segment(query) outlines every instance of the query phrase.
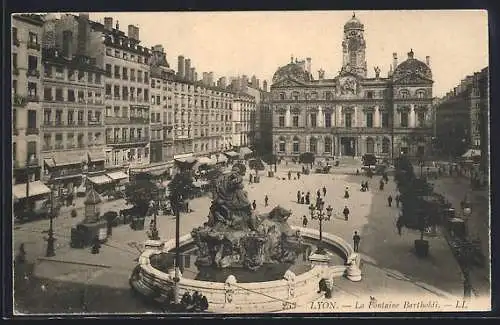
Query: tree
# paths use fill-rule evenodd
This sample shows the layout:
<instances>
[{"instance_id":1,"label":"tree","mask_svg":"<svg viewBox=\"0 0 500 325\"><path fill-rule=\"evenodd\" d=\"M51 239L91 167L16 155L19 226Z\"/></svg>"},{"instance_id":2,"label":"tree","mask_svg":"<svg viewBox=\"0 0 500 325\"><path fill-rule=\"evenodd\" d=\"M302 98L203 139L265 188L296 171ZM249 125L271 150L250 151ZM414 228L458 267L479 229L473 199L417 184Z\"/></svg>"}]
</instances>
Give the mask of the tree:
<instances>
[{"instance_id":1,"label":"tree","mask_svg":"<svg viewBox=\"0 0 500 325\"><path fill-rule=\"evenodd\" d=\"M138 174L133 181L126 186L125 193L125 198L128 203L134 206L139 216L144 216L147 214L149 207L151 201L157 201L159 194L159 190L155 183L151 180L151 175L147 174Z\"/></svg>"},{"instance_id":2,"label":"tree","mask_svg":"<svg viewBox=\"0 0 500 325\"><path fill-rule=\"evenodd\" d=\"M195 188L193 184L192 169L196 162L197 161L181 161L175 160L175 166L177 167L178 171L168 185L169 195L169 199L171 203L172 208L175 212L180 207L180 203L189 198L190 198Z\"/></svg>"},{"instance_id":3,"label":"tree","mask_svg":"<svg viewBox=\"0 0 500 325\"><path fill-rule=\"evenodd\" d=\"M312 164L313 164L315 160L315 156L314 153L310 152L306 152L301 154L300 153L299 160L300 163L309 164L311 165L311 170L312 168Z\"/></svg>"}]
</instances>

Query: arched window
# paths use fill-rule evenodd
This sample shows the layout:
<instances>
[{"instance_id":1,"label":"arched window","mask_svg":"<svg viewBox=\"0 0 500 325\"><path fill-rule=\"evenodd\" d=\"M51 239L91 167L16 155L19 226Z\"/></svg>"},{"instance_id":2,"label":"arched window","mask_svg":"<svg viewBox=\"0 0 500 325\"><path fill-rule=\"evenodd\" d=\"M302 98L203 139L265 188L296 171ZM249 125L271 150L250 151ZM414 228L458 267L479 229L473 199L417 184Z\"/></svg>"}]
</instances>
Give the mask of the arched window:
<instances>
[{"instance_id":1,"label":"arched window","mask_svg":"<svg viewBox=\"0 0 500 325\"><path fill-rule=\"evenodd\" d=\"M382 153L389 153L390 149L390 140L388 138L384 138L382 141Z\"/></svg>"},{"instance_id":2,"label":"arched window","mask_svg":"<svg viewBox=\"0 0 500 325\"><path fill-rule=\"evenodd\" d=\"M279 95L279 99L281 100L285 100L285 94L284 93L280 93Z\"/></svg>"},{"instance_id":3,"label":"arched window","mask_svg":"<svg viewBox=\"0 0 500 325\"><path fill-rule=\"evenodd\" d=\"M331 153L332 151L332 139L330 137L326 137L324 141L324 152L327 153Z\"/></svg>"},{"instance_id":4,"label":"arched window","mask_svg":"<svg viewBox=\"0 0 500 325\"><path fill-rule=\"evenodd\" d=\"M366 153L369 154L374 154L375 150L374 149L375 144L373 138L370 137L366 139Z\"/></svg>"},{"instance_id":5,"label":"arched window","mask_svg":"<svg viewBox=\"0 0 500 325\"><path fill-rule=\"evenodd\" d=\"M299 153L300 149L299 151L300 145L300 141L299 137L295 136L293 139L293 153Z\"/></svg>"},{"instance_id":6,"label":"arched window","mask_svg":"<svg viewBox=\"0 0 500 325\"><path fill-rule=\"evenodd\" d=\"M293 95L293 100L298 101L299 99L299 92L293 92L293 93L292 97Z\"/></svg>"},{"instance_id":7,"label":"arched window","mask_svg":"<svg viewBox=\"0 0 500 325\"><path fill-rule=\"evenodd\" d=\"M350 53L349 61L351 66L356 66L356 60L357 62L356 58L357 60L356 52L353 51L351 52Z\"/></svg>"},{"instance_id":8,"label":"arched window","mask_svg":"<svg viewBox=\"0 0 500 325\"><path fill-rule=\"evenodd\" d=\"M286 141L284 137L280 137L279 140L279 148L278 148L281 153L285 152L286 148Z\"/></svg>"},{"instance_id":9,"label":"arched window","mask_svg":"<svg viewBox=\"0 0 500 325\"><path fill-rule=\"evenodd\" d=\"M426 91L423 89L419 89L418 91L417 89L416 96L416 97L422 99L426 97Z\"/></svg>"},{"instance_id":10,"label":"arched window","mask_svg":"<svg viewBox=\"0 0 500 325\"><path fill-rule=\"evenodd\" d=\"M405 89L402 90L401 89L399 93L400 97L401 98L408 98L409 96L409 91Z\"/></svg>"},{"instance_id":11,"label":"arched window","mask_svg":"<svg viewBox=\"0 0 500 325\"><path fill-rule=\"evenodd\" d=\"M309 151L313 153L317 153L317 139L315 137L311 137L310 140L310 149Z\"/></svg>"},{"instance_id":12,"label":"arched window","mask_svg":"<svg viewBox=\"0 0 500 325\"><path fill-rule=\"evenodd\" d=\"M328 101L332 100L332 93L330 92L326 92L325 95L325 99Z\"/></svg>"}]
</instances>

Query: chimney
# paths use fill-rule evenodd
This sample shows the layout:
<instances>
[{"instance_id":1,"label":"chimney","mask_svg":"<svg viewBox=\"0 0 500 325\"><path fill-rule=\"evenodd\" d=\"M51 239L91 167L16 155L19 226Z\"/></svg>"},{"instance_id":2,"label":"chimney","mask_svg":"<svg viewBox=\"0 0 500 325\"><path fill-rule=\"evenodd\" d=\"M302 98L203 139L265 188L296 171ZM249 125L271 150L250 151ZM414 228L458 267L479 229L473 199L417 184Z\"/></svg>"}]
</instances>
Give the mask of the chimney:
<instances>
[{"instance_id":1,"label":"chimney","mask_svg":"<svg viewBox=\"0 0 500 325\"><path fill-rule=\"evenodd\" d=\"M66 31L63 31L62 52L63 56L67 58L72 59L72 49L73 35L72 31L68 30L64 30Z\"/></svg>"},{"instance_id":2,"label":"chimney","mask_svg":"<svg viewBox=\"0 0 500 325\"><path fill-rule=\"evenodd\" d=\"M115 29L118 30L119 30L119 22L117 19Z\"/></svg>"},{"instance_id":3,"label":"chimney","mask_svg":"<svg viewBox=\"0 0 500 325\"><path fill-rule=\"evenodd\" d=\"M268 91L267 86L267 82L265 79L263 82L263 89L266 93Z\"/></svg>"},{"instance_id":4,"label":"chimney","mask_svg":"<svg viewBox=\"0 0 500 325\"><path fill-rule=\"evenodd\" d=\"M194 79L193 81L196 82L198 81L198 73L196 72L194 72L193 80Z\"/></svg>"},{"instance_id":5,"label":"chimney","mask_svg":"<svg viewBox=\"0 0 500 325\"><path fill-rule=\"evenodd\" d=\"M133 25L128 25L128 32L127 36L131 39L137 40L137 38L135 36L135 26Z\"/></svg>"},{"instance_id":6,"label":"chimney","mask_svg":"<svg viewBox=\"0 0 500 325\"><path fill-rule=\"evenodd\" d=\"M189 80L190 81L195 81L195 74L196 72L194 67L190 68Z\"/></svg>"},{"instance_id":7,"label":"chimney","mask_svg":"<svg viewBox=\"0 0 500 325\"><path fill-rule=\"evenodd\" d=\"M185 66L185 61L184 56L180 55L178 57L178 71L177 73L179 78L184 78Z\"/></svg>"},{"instance_id":8,"label":"chimney","mask_svg":"<svg viewBox=\"0 0 500 325\"><path fill-rule=\"evenodd\" d=\"M227 84L227 82L226 77L222 77L218 80L220 80L220 87L222 88L226 88Z\"/></svg>"},{"instance_id":9,"label":"chimney","mask_svg":"<svg viewBox=\"0 0 500 325\"><path fill-rule=\"evenodd\" d=\"M202 77L202 81L204 85L208 85L208 74L207 72L203 72Z\"/></svg>"},{"instance_id":10,"label":"chimney","mask_svg":"<svg viewBox=\"0 0 500 325\"><path fill-rule=\"evenodd\" d=\"M306 71L309 73L311 73L311 58L309 57L307 58L306 59L307 62L306 67Z\"/></svg>"},{"instance_id":11,"label":"chimney","mask_svg":"<svg viewBox=\"0 0 500 325\"><path fill-rule=\"evenodd\" d=\"M105 17L104 20L104 28L109 31L113 30L112 29L113 23L113 18L111 17Z\"/></svg>"},{"instance_id":12,"label":"chimney","mask_svg":"<svg viewBox=\"0 0 500 325\"><path fill-rule=\"evenodd\" d=\"M185 58L185 67L184 78L187 80L191 79L190 78L191 61L188 57L186 60Z\"/></svg>"},{"instance_id":13,"label":"chimney","mask_svg":"<svg viewBox=\"0 0 500 325\"><path fill-rule=\"evenodd\" d=\"M393 54L393 70L395 70L398 64L398 59L397 54L395 51Z\"/></svg>"},{"instance_id":14,"label":"chimney","mask_svg":"<svg viewBox=\"0 0 500 325\"><path fill-rule=\"evenodd\" d=\"M426 56L426 62L427 66L431 67L430 66L430 56Z\"/></svg>"},{"instance_id":15,"label":"chimney","mask_svg":"<svg viewBox=\"0 0 500 325\"><path fill-rule=\"evenodd\" d=\"M77 49L77 53L81 55L87 55L88 44L90 35L89 13L80 13L78 19L78 30Z\"/></svg>"},{"instance_id":16,"label":"chimney","mask_svg":"<svg viewBox=\"0 0 500 325\"><path fill-rule=\"evenodd\" d=\"M211 86L213 85L214 74L213 72L209 72L208 75L208 84L206 85Z\"/></svg>"},{"instance_id":17,"label":"chimney","mask_svg":"<svg viewBox=\"0 0 500 325\"><path fill-rule=\"evenodd\" d=\"M257 87L257 79L255 75L253 75L251 79L251 86L253 87Z\"/></svg>"}]
</instances>

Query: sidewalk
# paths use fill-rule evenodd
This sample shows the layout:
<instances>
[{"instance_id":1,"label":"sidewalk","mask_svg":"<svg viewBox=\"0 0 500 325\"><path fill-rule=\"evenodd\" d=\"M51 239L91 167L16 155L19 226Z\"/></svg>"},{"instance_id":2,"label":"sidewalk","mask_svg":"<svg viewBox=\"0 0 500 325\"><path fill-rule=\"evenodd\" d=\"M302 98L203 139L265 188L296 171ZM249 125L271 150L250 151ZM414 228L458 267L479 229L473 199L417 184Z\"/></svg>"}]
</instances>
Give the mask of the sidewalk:
<instances>
[{"instance_id":1,"label":"sidewalk","mask_svg":"<svg viewBox=\"0 0 500 325\"><path fill-rule=\"evenodd\" d=\"M468 235L472 239L480 239L481 243L481 249L486 258L486 264L483 268L473 267L470 272L472 285L475 291L480 295L489 295L491 286L490 277L491 258L490 247L490 228L489 223L490 219L489 196L488 191L484 190L474 191L470 189L470 183L468 179L447 177L443 177L433 181L435 191L445 196L452 205L458 216L462 216L460 204L466 194L468 194L471 204L471 215L466 222Z\"/></svg>"}]
</instances>

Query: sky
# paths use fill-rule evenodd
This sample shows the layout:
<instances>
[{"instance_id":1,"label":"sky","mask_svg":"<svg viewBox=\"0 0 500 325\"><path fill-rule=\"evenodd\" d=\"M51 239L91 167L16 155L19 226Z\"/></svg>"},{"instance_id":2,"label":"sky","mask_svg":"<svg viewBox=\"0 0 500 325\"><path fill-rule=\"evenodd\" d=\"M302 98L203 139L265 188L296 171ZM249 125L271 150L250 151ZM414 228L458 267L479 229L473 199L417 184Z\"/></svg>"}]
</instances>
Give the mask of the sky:
<instances>
[{"instance_id":1,"label":"sky","mask_svg":"<svg viewBox=\"0 0 500 325\"><path fill-rule=\"evenodd\" d=\"M325 70L325 78L334 78L340 70L342 61L342 50L343 26L352 17L353 11L255 11L251 12L156 12L90 13L90 18L102 23L104 17L110 16L119 21L120 30L127 32L127 26L132 23L140 28L141 45L149 47L158 44L164 45L170 67L177 71L177 55L183 55L191 60L191 67L195 67L200 80L203 72L214 72L215 80L222 76L255 75L261 81L268 80L269 85L275 71L281 66L288 64L291 56L299 59L312 58L312 73L316 79L319 68ZM425 62L425 56L430 56L434 82L434 96L440 97L457 85L467 75L480 70L488 65L488 31L486 11L473 10L413 11L356 11L356 17L365 25L366 57L369 77L374 77L374 66L381 68L381 76L386 76L392 61L392 53L397 51L399 62L404 61L412 48L416 58Z\"/></svg>"}]
</instances>

